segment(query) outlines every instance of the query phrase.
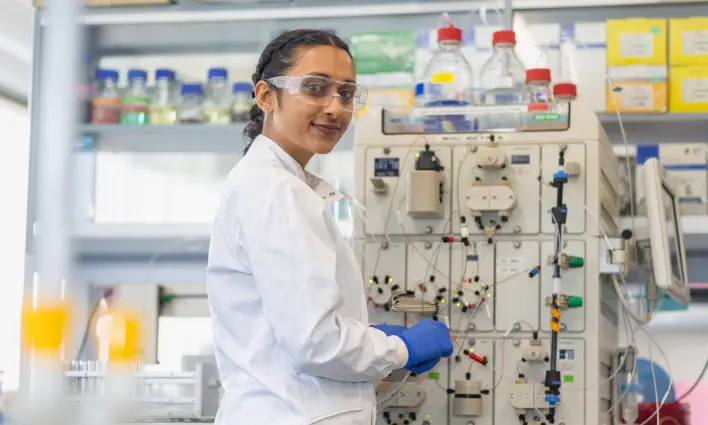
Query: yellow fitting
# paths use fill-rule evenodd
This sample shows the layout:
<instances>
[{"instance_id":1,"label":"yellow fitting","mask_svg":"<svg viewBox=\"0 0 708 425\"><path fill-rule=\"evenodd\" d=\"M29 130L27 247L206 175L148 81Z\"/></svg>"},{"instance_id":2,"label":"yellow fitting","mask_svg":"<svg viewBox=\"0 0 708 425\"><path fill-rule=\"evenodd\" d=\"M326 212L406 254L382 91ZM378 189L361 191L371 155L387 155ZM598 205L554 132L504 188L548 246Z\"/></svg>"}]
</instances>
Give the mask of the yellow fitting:
<instances>
[{"instance_id":1,"label":"yellow fitting","mask_svg":"<svg viewBox=\"0 0 708 425\"><path fill-rule=\"evenodd\" d=\"M118 311L111 312L111 319L108 326L108 336L109 362L122 363L138 361L142 354L142 330L137 315L124 311Z\"/></svg>"},{"instance_id":2,"label":"yellow fitting","mask_svg":"<svg viewBox=\"0 0 708 425\"><path fill-rule=\"evenodd\" d=\"M35 308L31 305L24 305L22 317L22 326L23 344L26 349L39 353L60 355L62 349L69 319L69 309L65 302L56 302Z\"/></svg>"}]
</instances>

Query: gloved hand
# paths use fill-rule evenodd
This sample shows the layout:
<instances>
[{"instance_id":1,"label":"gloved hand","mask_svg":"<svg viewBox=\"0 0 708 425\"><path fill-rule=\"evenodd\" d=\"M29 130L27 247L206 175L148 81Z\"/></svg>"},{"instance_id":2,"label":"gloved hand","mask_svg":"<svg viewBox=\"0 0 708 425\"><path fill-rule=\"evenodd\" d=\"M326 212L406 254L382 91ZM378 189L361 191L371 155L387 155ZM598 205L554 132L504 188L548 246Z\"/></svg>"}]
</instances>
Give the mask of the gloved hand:
<instances>
[{"instance_id":1,"label":"gloved hand","mask_svg":"<svg viewBox=\"0 0 708 425\"><path fill-rule=\"evenodd\" d=\"M388 336L393 336L398 335L403 331L407 329L407 327L399 325L378 324L378 325L371 326L383 332Z\"/></svg>"},{"instance_id":2,"label":"gloved hand","mask_svg":"<svg viewBox=\"0 0 708 425\"><path fill-rule=\"evenodd\" d=\"M427 372L435 367L442 358L438 357L433 359L414 365L406 369L413 373L418 374L422 374Z\"/></svg>"},{"instance_id":3,"label":"gloved hand","mask_svg":"<svg viewBox=\"0 0 708 425\"><path fill-rule=\"evenodd\" d=\"M408 352L408 363L404 366L407 369L437 358L448 358L453 352L453 345L446 324L428 319L419 322L415 325L402 331L398 336L403 341L407 348Z\"/></svg>"}]
</instances>

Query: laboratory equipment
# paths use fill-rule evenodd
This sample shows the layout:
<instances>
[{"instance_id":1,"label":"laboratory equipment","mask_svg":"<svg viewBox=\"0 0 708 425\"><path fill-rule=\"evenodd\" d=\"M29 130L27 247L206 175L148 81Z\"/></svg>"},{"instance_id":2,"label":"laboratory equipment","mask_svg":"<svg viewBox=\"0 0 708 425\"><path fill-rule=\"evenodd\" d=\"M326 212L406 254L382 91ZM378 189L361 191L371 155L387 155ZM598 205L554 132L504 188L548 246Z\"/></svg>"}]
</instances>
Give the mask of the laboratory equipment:
<instances>
[{"instance_id":1,"label":"laboratory equipment","mask_svg":"<svg viewBox=\"0 0 708 425\"><path fill-rule=\"evenodd\" d=\"M98 89L97 95L92 101L92 124L118 124L120 121L120 96L118 88L118 81L119 75L117 71L108 69L101 69L97 71Z\"/></svg>"},{"instance_id":2,"label":"laboratory equipment","mask_svg":"<svg viewBox=\"0 0 708 425\"><path fill-rule=\"evenodd\" d=\"M235 82L232 87L233 101L231 107L231 118L233 122L248 122L250 110L253 104L253 87L251 83L245 82Z\"/></svg>"},{"instance_id":3,"label":"laboratory equipment","mask_svg":"<svg viewBox=\"0 0 708 425\"><path fill-rule=\"evenodd\" d=\"M201 83L184 83L181 88L181 96L178 114L179 120L182 123L203 123L203 89Z\"/></svg>"},{"instance_id":4,"label":"laboratory equipment","mask_svg":"<svg viewBox=\"0 0 708 425\"><path fill-rule=\"evenodd\" d=\"M546 118L533 132L519 127L513 131L462 131L452 128L441 134L431 131L393 130L385 125L392 111L371 107L357 125L355 136L355 195L366 214L355 214L356 249L369 298L369 318L372 323L411 324L428 317L449 322L455 346L453 356L422 377L391 376L376 391L381 398L400 386L400 390L382 404L376 425L407 421L410 425L612 424L613 405L620 406L619 395L607 392L615 373L609 353L630 351L617 345L621 315L614 279L647 286L647 280L631 280L641 264L639 256L642 241L625 233L619 218L619 198L622 191L617 158L593 109L581 102L564 102L566 126ZM466 106L468 116L477 116L501 105ZM528 112L528 104L501 106L520 115ZM552 101L544 116L558 112ZM420 164L436 164L422 174ZM424 116L436 108L418 108Z\"/></svg>"},{"instance_id":5,"label":"laboratory equipment","mask_svg":"<svg viewBox=\"0 0 708 425\"><path fill-rule=\"evenodd\" d=\"M575 100L577 96L577 85L570 83L558 83L553 86L553 96L556 102L571 102Z\"/></svg>"},{"instance_id":6,"label":"laboratory equipment","mask_svg":"<svg viewBox=\"0 0 708 425\"><path fill-rule=\"evenodd\" d=\"M177 103L175 83L176 78L176 74L174 70L165 68L156 69L155 76L155 85L151 104L150 105L150 124L175 124L177 121Z\"/></svg>"},{"instance_id":7,"label":"laboratory equipment","mask_svg":"<svg viewBox=\"0 0 708 425\"><path fill-rule=\"evenodd\" d=\"M149 123L149 115L150 97L147 85L147 71L139 69L132 69L128 71L128 85L121 99L121 113L120 124L141 125Z\"/></svg>"},{"instance_id":8,"label":"laboratory equipment","mask_svg":"<svg viewBox=\"0 0 708 425\"><path fill-rule=\"evenodd\" d=\"M203 106L204 122L211 124L227 124L231 122L231 99L228 87L228 71L224 68L211 68L208 72L208 78L205 89L205 97Z\"/></svg>"},{"instance_id":9,"label":"laboratory equipment","mask_svg":"<svg viewBox=\"0 0 708 425\"><path fill-rule=\"evenodd\" d=\"M197 361L193 370L175 372L162 370L156 365L130 364L121 372L129 378L129 401L116 420L123 422L139 423L144 422L173 422L179 420L203 421L213 419L216 415L221 390L215 361ZM86 360L68 362L65 366L64 377L70 397L77 411L84 409L94 409L110 397L107 387L112 374L108 363Z\"/></svg>"},{"instance_id":10,"label":"laboratory equipment","mask_svg":"<svg viewBox=\"0 0 708 425\"><path fill-rule=\"evenodd\" d=\"M690 301L690 292L688 286L685 252L678 200L673 189L663 175L663 169L656 158L651 158L645 161L643 168L644 188L650 239L652 266L655 282L658 287L666 291L679 302L686 304Z\"/></svg>"},{"instance_id":11,"label":"laboratory equipment","mask_svg":"<svg viewBox=\"0 0 708 425\"><path fill-rule=\"evenodd\" d=\"M621 419L623 423L634 424L638 416L639 402L639 394L636 349L630 345L630 347L617 349L613 355L613 370L619 371L615 380L615 384L613 388L614 393L613 398L619 401L620 405L618 410L614 411L615 423L620 422L616 419Z\"/></svg>"}]
</instances>

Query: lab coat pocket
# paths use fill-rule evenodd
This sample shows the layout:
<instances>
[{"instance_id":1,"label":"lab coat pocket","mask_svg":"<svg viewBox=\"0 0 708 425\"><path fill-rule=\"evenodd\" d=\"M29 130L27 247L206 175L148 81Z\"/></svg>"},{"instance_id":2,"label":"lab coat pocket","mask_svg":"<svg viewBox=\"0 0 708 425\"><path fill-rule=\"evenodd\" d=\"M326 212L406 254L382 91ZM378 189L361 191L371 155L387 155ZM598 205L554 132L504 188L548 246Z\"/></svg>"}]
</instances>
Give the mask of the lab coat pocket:
<instances>
[{"instance_id":1,"label":"lab coat pocket","mask_svg":"<svg viewBox=\"0 0 708 425\"><path fill-rule=\"evenodd\" d=\"M357 383L336 381L302 374L296 374L299 397L298 402L302 404L305 416L308 420L308 424L326 425L333 424L358 424L358 422L350 422L346 420L349 414L353 418L363 410L365 405L362 395L362 383Z\"/></svg>"}]
</instances>

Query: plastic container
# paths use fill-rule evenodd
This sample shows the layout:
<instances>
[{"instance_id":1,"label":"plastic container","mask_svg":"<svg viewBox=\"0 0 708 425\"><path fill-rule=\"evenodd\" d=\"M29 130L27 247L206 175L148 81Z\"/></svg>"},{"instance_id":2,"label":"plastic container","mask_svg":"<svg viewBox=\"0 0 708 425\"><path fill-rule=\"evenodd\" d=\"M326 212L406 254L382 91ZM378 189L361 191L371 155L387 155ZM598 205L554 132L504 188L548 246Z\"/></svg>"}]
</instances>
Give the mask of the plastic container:
<instances>
[{"instance_id":1,"label":"plastic container","mask_svg":"<svg viewBox=\"0 0 708 425\"><path fill-rule=\"evenodd\" d=\"M178 116L181 123L203 123L203 89L201 83L189 83L182 85Z\"/></svg>"},{"instance_id":2,"label":"plastic container","mask_svg":"<svg viewBox=\"0 0 708 425\"><path fill-rule=\"evenodd\" d=\"M118 88L118 81L119 75L117 71L106 69L101 69L97 71L98 88L97 93L92 102L92 113L91 122L94 124L118 124L120 121L120 96Z\"/></svg>"},{"instance_id":3,"label":"plastic container","mask_svg":"<svg viewBox=\"0 0 708 425\"><path fill-rule=\"evenodd\" d=\"M147 85L147 72L140 69L132 69L128 71L128 86L121 100L121 116L120 123L131 125L143 125L149 123L149 109L151 101Z\"/></svg>"},{"instance_id":4,"label":"plastic container","mask_svg":"<svg viewBox=\"0 0 708 425\"><path fill-rule=\"evenodd\" d=\"M628 424L635 424L639 414L639 400L638 393L637 374L632 370L620 372L618 378L620 386L619 393L621 396L621 419Z\"/></svg>"},{"instance_id":5,"label":"plastic container","mask_svg":"<svg viewBox=\"0 0 708 425\"><path fill-rule=\"evenodd\" d=\"M82 55L80 71L80 80L78 88L79 108L78 118L81 123L86 124L91 122L92 118L92 102L94 97L96 96L95 83L90 71L91 67L90 57L87 54Z\"/></svg>"},{"instance_id":6,"label":"plastic container","mask_svg":"<svg viewBox=\"0 0 708 425\"><path fill-rule=\"evenodd\" d=\"M230 93L228 87L228 71L224 68L211 68L208 72L208 80L206 86L205 98L203 107L204 121L211 124L227 124L231 122L231 102Z\"/></svg>"},{"instance_id":7,"label":"plastic container","mask_svg":"<svg viewBox=\"0 0 708 425\"><path fill-rule=\"evenodd\" d=\"M249 119L249 113L253 103L253 95L252 97L253 88L252 84L247 82L237 82L233 84L232 89L233 98L231 108L231 118L233 122L247 122Z\"/></svg>"},{"instance_id":8,"label":"plastic container","mask_svg":"<svg viewBox=\"0 0 708 425\"><path fill-rule=\"evenodd\" d=\"M424 95L425 107L453 107L468 106L471 102L470 95L473 91L473 75L471 66L465 58L460 49L462 38L462 30L451 25L438 29L438 49L424 71ZM425 119L426 132L459 131L470 131L474 124L464 115L444 115Z\"/></svg>"},{"instance_id":9,"label":"plastic container","mask_svg":"<svg viewBox=\"0 0 708 425\"><path fill-rule=\"evenodd\" d=\"M425 118L414 113L415 111L409 115L408 131L416 133L422 133L425 129ZM414 91L414 109L425 107L425 103L424 90L425 85L422 81L416 84Z\"/></svg>"},{"instance_id":10,"label":"plastic container","mask_svg":"<svg viewBox=\"0 0 708 425\"><path fill-rule=\"evenodd\" d=\"M155 86L151 104L150 105L150 123L160 125L168 125L177 123L177 117L178 101L175 90L176 82L176 72L170 69L162 68L155 71Z\"/></svg>"},{"instance_id":11,"label":"plastic container","mask_svg":"<svg viewBox=\"0 0 708 425\"><path fill-rule=\"evenodd\" d=\"M514 31L509 30L495 31L492 38L493 51L491 56L482 68L480 75L481 103L485 105L519 105L523 103L524 93L525 69L515 53L516 37ZM486 129L498 129L515 130L520 128L522 117L520 112L512 113L487 113L484 125Z\"/></svg>"}]
</instances>

